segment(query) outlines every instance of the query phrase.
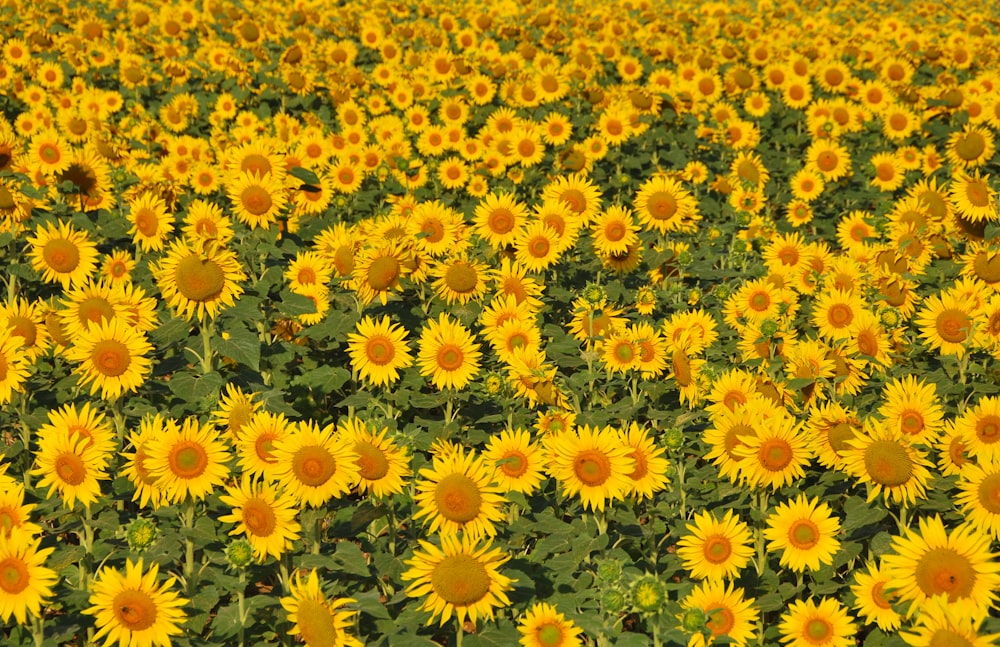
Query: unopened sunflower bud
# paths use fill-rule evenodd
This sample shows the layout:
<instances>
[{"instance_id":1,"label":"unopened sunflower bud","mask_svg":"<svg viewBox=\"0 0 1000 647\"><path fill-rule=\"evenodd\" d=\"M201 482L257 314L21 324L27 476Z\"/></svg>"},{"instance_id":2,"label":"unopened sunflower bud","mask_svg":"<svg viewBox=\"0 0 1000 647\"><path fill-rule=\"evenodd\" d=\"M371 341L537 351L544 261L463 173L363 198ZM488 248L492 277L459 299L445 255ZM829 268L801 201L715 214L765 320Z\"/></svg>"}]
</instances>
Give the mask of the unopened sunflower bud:
<instances>
[{"instance_id":1,"label":"unopened sunflower bud","mask_svg":"<svg viewBox=\"0 0 1000 647\"><path fill-rule=\"evenodd\" d=\"M131 550L135 552L141 552L146 550L153 544L157 537L158 531L156 524L151 520L139 517L133 520L129 525L126 531L126 539Z\"/></svg>"},{"instance_id":2,"label":"unopened sunflower bud","mask_svg":"<svg viewBox=\"0 0 1000 647\"><path fill-rule=\"evenodd\" d=\"M632 598L633 604L637 611L644 613L655 613L660 611L666 601L666 591L663 585L657 577L653 575L646 575L636 580L632 587Z\"/></svg>"},{"instance_id":3,"label":"unopened sunflower bud","mask_svg":"<svg viewBox=\"0 0 1000 647\"><path fill-rule=\"evenodd\" d=\"M707 619L704 609L696 608L686 610L680 619L682 628L689 633L698 633L702 632L706 625Z\"/></svg>"},{"instance_id":4,"label":"unopened sunflower bud","mask_svg":"<svg viewBox=\"0 0 1000 647\"><path fill-rule=\"evenodd\" d=\"M234 568L245 568L251 564L254 560L254 554L252 546L247 540L241 538L233 541L227 547L225 552L227 561Z\"/></svg>"}]
</instances>

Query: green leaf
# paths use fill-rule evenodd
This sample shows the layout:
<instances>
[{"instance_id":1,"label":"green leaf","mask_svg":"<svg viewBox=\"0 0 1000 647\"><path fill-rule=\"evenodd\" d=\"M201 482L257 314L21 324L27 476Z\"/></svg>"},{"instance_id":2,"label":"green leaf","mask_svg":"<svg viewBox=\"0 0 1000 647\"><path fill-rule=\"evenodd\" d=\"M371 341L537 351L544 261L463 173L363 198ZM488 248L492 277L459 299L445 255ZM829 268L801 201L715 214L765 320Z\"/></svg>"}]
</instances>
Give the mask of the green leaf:
<instances>
[{"instance_id":1,"label":"green leaf","mask_svg":"<svg viewBox=\"0 0 1000 647\"><path fill-rule=\"evenodd\" d=\"M162 348L171 344L187 339L190 334L191 326L187 321L179 318L170 318L155 328L150 333L150 338L156 343L157 347Z\"/></svg>"},{"instance_id":2,"label":"green leaf","mask_svg":"<svg viewBox=\"0 0 1000 647\"><path fill-rule=\"evenodd\" d=\"M170 380L170 387L174 394L187 403L194 403L204 398L216 395L225 383L221 375L217 372L213 371L204 375L197 375L188 371L175 374Z\"/></svg>"},{"instance_id":3,"label":"green leaf","mask_svg":"<svg viewBox=\"0 0 1000 647\"><path fill-rule=\"evenodd\" d=\"M237 604L234 603L221 607L218 611L216 616L212 622L212 637L225 638L236 635L240 627L239 609Z\"/></svg>"},{"instance_id":4,"label":"green leaf","mask_svg":"<svg viewBox=\"0 0 1000 647\"><path fill-rule=\"evenodd\" d=\"M350 371L342 367L320 366L315 369L298 376L292 380L292 384L299 385L320 390L327 393L338 390L350 379L351 375Z\"/></svg>"},{"instance_id":5,"label":"green leaf","mask_svg":"<svg viewBox=\"0 0 1000 647\"><path fill-rule=\"evenodd\" d=\"M338 543L334 554L334 558L341 566L341 573L351 574L366 577L371 575L367 560L359 547L351 541L343 541Z\"/></svg>"},{"instance_id":6,"label":"green leaf","mask_svg":"<svg viewBox=\"0 0 1000 647\"><path fill-rule=\"evenodd\" d=\"M886 510L877 505L868 503L859 497L853 496L846 501L844 506L845 518L841 529L850 537L854 531L876 524L888 515Z\"/></svg>"},{"instance_id":7,"label":"green leaf","mask_svg":"<svg viewBox=\"0 0 1000 647\"><path fill-rule=\"evenodd\" d=\"M315 186L320 186L320 180L316 174L312 171L303 167L296 166L289 169L288 173L299 180L308 185Z\"/></svg>"},{"instance_id":8,"label":"green leaf","mask_svg":"<svg viewBox=\"0 0 1000 647\"><path fill-rule=\"evenodd\" d=\"M231 326L227 331L228 339L222 338L215 340L215 348L221 354L249 367L255 371L259 370L261 350L261 342L257 333L237 324Z\"/></svg>"},{"instance_id":9,"label":"green leaf","mask_svg":"<svg viewBox=\"0 0 1000 647\"><path fill-rule=\"evenodd\" d=\"M315 314L317 311L316 306L312 300L307 297L294 293L287 289L280 292L280 299L276 304L279 312L284 315L291 317L304 314Z\"/></svg>"},{"instance_id":10,"label":"green leaf","mask_svg":"<svg viewBox=\"0 0 1000 647\"><path fill-rule=\"evenodd\" d=\"M351 595L356 601L356 605L359 610L373 617L378 618L390 619L391 616L386 608L379 590L372 589L363 593Z\"/></svg>"}]
</instances>

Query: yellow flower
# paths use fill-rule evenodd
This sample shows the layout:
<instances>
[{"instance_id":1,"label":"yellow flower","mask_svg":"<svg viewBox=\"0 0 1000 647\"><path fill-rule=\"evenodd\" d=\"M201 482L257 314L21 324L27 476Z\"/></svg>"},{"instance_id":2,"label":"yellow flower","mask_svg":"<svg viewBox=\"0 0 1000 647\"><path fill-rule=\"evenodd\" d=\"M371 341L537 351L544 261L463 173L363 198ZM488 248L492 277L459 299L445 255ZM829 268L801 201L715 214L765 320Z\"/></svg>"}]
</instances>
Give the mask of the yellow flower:
<instances>
[{"instance_id":1,"label":"yellow flower","mask_svg":"<svg viewBox=\"0 0 1000 647\"><path fill-rule=\"evenodd\" d=\"M108 566L101 569L90 586L91 594L89 601L92 606L84 610L86 614L94 616L98 630L94 636L94 640L103 640L103 647L109 647L114 644L141 645L159 647L169 647L172 643L171 637L182 635L182 625L187 617L183 607L189 602L174 590L176 579L172 576L162 583L158 582L158 564L153 563L147 572L143 572L143 559L137 562L127 559L124 575L118 569Z\"/></svg>"}]
</instances>

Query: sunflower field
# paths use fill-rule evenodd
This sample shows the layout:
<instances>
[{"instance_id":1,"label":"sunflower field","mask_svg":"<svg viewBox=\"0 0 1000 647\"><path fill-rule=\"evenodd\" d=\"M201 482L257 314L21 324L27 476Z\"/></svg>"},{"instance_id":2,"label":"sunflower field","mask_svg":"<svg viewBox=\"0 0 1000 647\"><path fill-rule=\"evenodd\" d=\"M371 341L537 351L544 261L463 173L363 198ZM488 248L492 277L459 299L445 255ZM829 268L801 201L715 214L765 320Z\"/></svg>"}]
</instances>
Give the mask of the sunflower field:
<instances>
[{"instance_id":1,"label":"sunflower field","mask_svg":"<svg viewBox=\"0 0 1000 647\"><path fill-rule=\"evenodd\" d=\"M612 646L981 647L1000 644L1000 11L989 2L653 2L649 0L444 2L3 0L0 46L0 645L9 646L608 647Z\"/></svg>"}]
</instances>

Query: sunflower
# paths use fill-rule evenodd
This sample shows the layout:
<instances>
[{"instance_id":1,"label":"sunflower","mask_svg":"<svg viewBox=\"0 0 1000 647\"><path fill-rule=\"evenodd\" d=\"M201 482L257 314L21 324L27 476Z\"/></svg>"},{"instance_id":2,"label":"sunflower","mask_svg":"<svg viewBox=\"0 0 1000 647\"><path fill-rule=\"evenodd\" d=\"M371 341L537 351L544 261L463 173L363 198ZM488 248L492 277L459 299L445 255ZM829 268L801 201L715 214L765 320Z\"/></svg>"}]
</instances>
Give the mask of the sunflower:
<instances>
[{"instance_id":1,"label":"sunflower","mask_svg":"<svg viewBox=\"0 0 1000 647\"><path fill-rule=\"evenodd\" d=\"M500 507L505 500L500 487L494 485L494 468L483 457L478 457L461 448L444 456L435 456L432 467L420 470L421 480L417 482L415 500L419 510L414 514L414 519L424 519L424 523L429 525L429 532L445 535L460 533L474 541L484 537L493 537L497 534L494 523L503 519L503 513Z\"/></svg>"},{"instance_id":2,"label":"sunflower","mask_svg":"<svg viewBox=\"0 0 1000 647\"><path fill-rule=\"evenodd\" d=\"M209 243L223 247L233 238L234 234L230 219L225 216L221 207L211 202L200 199L194 199L188 206L183 221L182 231L184 238L190 246L200 249Z\"/></svg>"},{"instance_id":3,"label":"sunflower","mask_svg":"<svg viewBox=\"0 0 1000 647\"><path fill-rule=\"evenodd\" d=\"M494 330L485 329L489 341L498 358L501 362L509 363L516 349L529 349L533 351L539 350L541 346L541 334L536 324L517 319L511 319L506 321Z\"/></svg>"},{"instance_id":4,"label":"sunflower","mask_svg":"<svg viewBox=\"0 0 1000 647\"><path fill-rule=\"evenodd\" d=\"M24 500L25 492L24 484L16 483L0 474L0 517L0 540L10 538L15 534L21 534L31 537L39 536L43 531L41 526L31 521L32 514L37 507L37 504L25 504ZM6 465L0 468L5 469Z\"/></svg>"},{"instance_id":5,"label":"sunflower","mask_svg":"<svg viewBox=\"0 0 1000 647\"><path fill-rule=\"evenodd\" d=\"M897 630L901 623L901 615L892 608L892 600L896 597L888 588L891 581L891 577L887 569L883 565L869 562L865 571L856 571L854 577L855 583L851 586L851 590L855 597L853 608L869 623L874 623L883 631L888 632Z\"/></svg>"},{"instance_id":6,"label":"sunflower","mask_svg":"<svg viewBox=\"0 0 1000 647\"><path fill-rule=\"evenodd\" d=\"M262 176L257 172L242 171L227 183L227 195L231 201L236 218L254 229L258 227L268 228L274 222L287 203L286 193L281 179L271 172Z\"/></svg>"},{"instance_id":7,"label":"sunflower","mask_svg":"<svg viewBox=\"0 0 1000 647\"><path fill-rule=\"evenodd\" d=\"M961 131L954 132L950 135L947 145L946 156L951 164L958 168L975 168L986 164L993 156L996 149L992 131L988 128L966 124Z\"/></svg>"},{"instance_id":8,"label":"sunflower","mask_svg":"<svg viewBox=\"0 0 1000 647\"><path fill-rule=\"evenodd\" d=\"M563 246L559 235L542 221L538 220L529 223L515 239L514 244L517 262L531 272L543 272L558 261L563 250Z\"/></svg>"},{"instance_id":9,"label":"sunflower","mask_svg":"<svg viewBox=\"0 0 1000 647\"><path fill-rule=\"evenodd\" d=\"M538 444L532 441L529 432L521 428L505 430L499 434L490 438L483 452L483 461L496 466L494 477L498 486L502 492L518 492L528 495L537 489L544 477L543 468L543 453Z\"/></svg>"},{"instance_id":10,"label":"sunflower","mask_svg":"<svg viewBox=\"0 0 1000 647\"><path fill-rule=\"evenodd\" d=\"M712 581L737 578L753 554L752 537L748 525L733 515L733 511L728 509L720 522L713 513L707 511L695 514L691 522L686 525L686 534L677 542L677 555L692 578Z\"/></svg>"},{"instance_id":11,"label":"sunflower","mask_svg":"<svg viewBox=\"0 0 1000 647\"><path fill-rule=\"evenodd\" d=\"M925 496L925 489L930 476L928 468L932 465L926 458L926 454L915 449L901 431L890 427L880 421L868 419L863 432L847 442L849 449L843 452L846 471L860 482L869 486L868 502L873 500L882 493L886 502L891 500L902 505L908 505Z\"/></svg>"},{"instance_id":12,"label":"sunflower","mask_svg":"<svg viewBox=\"0 0 1000 647\"><path fill-rule=\"evenodd\" d=\"M1000 460L1000 398L991 396L979 398L974 407L967 407L955 422L955 434L960 437L969 458L979 462Z\"/></svg>"},{"instance_id":13,"label":"sunflower","mask_svg":"<svg viewBox=\"0 0 1000 647\"><path fill-rule=\"evenodd\" d=\"M675 180L662 175L652 177L642 184L633 201L640 222L648 230L657 232L661 234L681 230L688 226L690 222L700 219L697 200Z\"/></svg>"},{"instance_id":14,"label":"sunflower","mask_svg":"<svg viewBox=\"0 0 1000 647\"><path fill-rule=\"evenodd\" d=\"M542 602L537 602L527 611L518 623L518 631L523 634L519 642L524 647L582 647L583 643L579 636L584 632L570 620L566 619L564 614L559 612L555 606Z\"/></svg>"},{"instance_id":15,"label":"sunflower","mask_svg":"<svg viewBox=\"0 0 1000 647\"><path fill-rule=\"evenodd\" d=\"M283 274L288 283L291 290L297 292L304 287L320 285L324 286L330 282L334 269L329 260L317 252L309 251L298 251Z\"/></svg>"},{"instance_id":16,"label":"sunflower","mask_svg":"<svg viewBox=\"0 0 1000 647\"><path fill-rule=\"evenodd\" d=\"M18 624L27 624L28 614L39 618L43 616L42 604L47 603L59 578L57 573L44 565L45 559L55 550L54 546L39 550L40 540L25 532L16 531L8 534L0 533L0 619L7 624L12 615Z\"/></svg>"},{"instance_id":17,"label":"sunflower","mask_svg":"<svg viewBox=\"0 0 1000 647\"><path fill-rule=\"evenodd\" d=\"M165 419L158 413L154 415L146 415L140 421L138 431L129 434L126 441L135 451L131 453L125 452L119 454L127 461L120 467L120 475L128 479L134 487L132 501L139 501L139 505L143 508L150 504L155 510L165 503L163 490L158 480L149 470L148 459L148 444L153 438L161 435L168 429L177 430L176 422L171 419Z\"/></svg>"},{"instance_id":18,"label":"sunflower","mask_svg":"<svg viewBox=\"0 0 1000 647\"><path fill-rule=\"evenodd\" d=\"M61 409L51 410L47 413L48 422L37 429L39 436L51 434L69 432L70 436L77 435L88 440L84 445L85 449L94 449L99 455L110 456L117 447L117 441L114 431L104 415L91 406L89 402L78 408L75 404L66 404Z\"/></svg>"},{"instance_id":19,"label":"sunflower","mask_svg":"<svg viewBox=\"0 0 1000 647\"><path fill-rule=\"evenodd\" d=\"M152 192L146 191L136 198L129 201L129 214L128 219L131 224L129 232L132 236L134 244L144 251L158 251L163 249L166 241L173 229L173 219L169 213L165 202Z\"/></svg>"},{"instance_id":20,"label":"sunflower","mask_svg":"<svg viewBox=\"0 0 1000 647\"><path fill-rule=\"evenodd\" d=\"M834 556L840 547L840 541L834 537L840 532L840 521L833 516L829 505L820 502L817 498L807 499L803 493L795 499L778 505L766 520L767 527L763 531L764 538L768 540L768 551L781 551L780 564L796 573L808 570L817 571L822 565L831 565Z\"/></svg>"},{"instance_id":21,"label":"sunflower","mask_svg":"<svg viewBox=\"0 0 1000 647\"><path fill-rule=\"evenodd\" d=\"M353 448L354 444L337 433L334 425L328 425L320 429L314 421L300 421L286 437L275 443L274 456L276 464L274 474L284 490L295 497L299 504L318 507L335 497L343 496L357 483L360 476L358 457Z\"/></svg>"},{"instance_id":22,"label":"sunflower","mask_svg":"<svg viewBox=\"0 0 1000 647\"><path fill-rule=\"evenodd\" d=\"M800 200L806 203L810 203L817 199L823 191L825 187L824 175L808 168L804 168L794 174L790 180L791 191L793 198Z\"/></svg>"},{"instance_id":23,"label":"sunflower","mask_svg":"<svg viewBox=\"0 0 1000 647\"><path fill-rule=\"evenodd\" d=\"M991 188L989 181L989 176L982 176L977 172L960 174L952 180L949 191L950 201L953 207L962 218L972 223L978 223L984 221L994 221L998 219L998 199L996 191Z\"/></svg>"},{"instance_id":24,"label":"sunflower","mask_svg":"<svg viewBox=\"0 0 1000 647\"><path fill-rule=\"evenodd\" d=\"M864 306L861 298L856 292L847 292L840 290L829 290L817 297L814 304L812 320L821 335L831 341L838 341L850 338L852 327L858 315Z\"/></svg>"},{"instance_id":25,"label":"sunflower","mask_svg":"<svg viewBox=\"0 0 1000 647\"><path fill-rule=\"evenodd\" d=\"M408 219L407 229L417 240L417 246L430 255L436 257L459 251L467 245L464 236L466 229L464 217L455 210L436 200L420 202L413 210Z\"/></svg>"},{"instance_id":26,"label":"sunflower","mask_svg":"<svg viewBox=\"0 0 1000 647\"><path fill-rule=\"evenodd\" d=\"M849 448L847 441L853 439L860 430L860 423L855 411L846 409L836 401L812 406L809 411L809 419L806 425L806 433L816 454L817 460L822 466L829 468L839 468L843 466L843 454Z\"/></svg>"},{"instance_id":27,"label":"sunflower","mask_svg":"<svg viewBox=\"0 0 1000 647\"><path fill-rule=\"evenodd\" d=\"M268 482L275 480L274 470L276 463L274 452L275 446L287 436L290 430L290 424L283 414L264 411L255 411L246 423L240 426L235 437L235 447L238 458L238 467L241 473L255 478L261 477Z\"/></svg>"},{"instance_id":28,"label":"sunflower","mask_svg":"<svg viewBox=\"0 0 1000 647\"><path fill-rule=\"evenodd\" d=\"M0 405L11 401L14 393L22 393L29 374L29 363L27 354L22 351L23 337L13 335L10 329L0 330Z\"/></svg>"},{"instance_id":29,"label":"sunflower","mask_svg":"<svg viewBox=\"0 0 1000 647\"><path fill-rule=\"evenodd\" d=\"M437 389L462 389L479 373L481 354L474 336L460 323L454 320L445 313L441 313L437 320L430 320L423 330L418 345L418 363L421 375L426 376Z\"/></svg>"},{"instance_id":30,"label":"sunflower","mask_svg":"<svg viewBox=\"0 0 1000 647\"><path fill-rule=\"evenodd\" d=\"M526 223L528 215L527 207L515 198L514 194L503 192L487 194L475 208L473 219L473 231L480 237L484 239L495 249L500 249L513 243L520 233Z\"/></svg>"},{"instance_id":31,"label":"sunflower","mask_svg":"<svg viewBox=\"0 0 1000 647\"><path fill-rule=\"evenodd\" d=\"M461 256L456 256L444 261L438 262L430 274L434 280L432 285L438 297L444 300L446 304L451 305L458 303L464 305L471 301L479 302L485 294L490 281L492 272L485 264L470 258Z\"/></svg>"},{"instance_id":32,"label":"sunflower","mask_svg":"<svg viewBox=\"0 0 1000 647\"><path fill-rule=\"evenodd\" d=\"M106 469L111 455L101 451L101 447L91 444L90 438L61 427L51 427L48 433L38 435L38 448L35 453L35 467L29 474L42 477L37 485L39 489L48 487L47 499L57 492L66 508L72 509L76 501L80 501L87 510L102 497L100 481L109 480Z\"/></svg>"},{"instance_id":33,"label":"sunflower","mask_svg":"<svg viewBox=\"0 0 1000 647\"><path fill-rule=\"evenodd\" d=\"M124 309L115 297L114 291L110 285L103 283L91 283L66 291L66 297L60 301L63 309L58 312L65 334L74 339L87 332L91 326L108 323L117 318L123 318Z\"/></svg>"},{"instance_id":34,"label":"sunflower","mask_svg":"<svg viewBox=\"0 0 1000 647\"><path fill-rule=\"evenodd\" d=\"M347 339L352 368L364 380L375 385L386 386L397 381L399 377L399 371L412 365L413 358L406 340L408 331L399 324L393 324L386 315L377 321L366 315L356 326L356 332L348 334Z\"/></svg>"},{"instance_id":35,"label":"sunflower","mask_svg":"<svg viewBox=\"0 0 1000 647\"><path fill-rule=\"evenodd\" d=\"M653 498L655 493L666 488L668 482L667 473L670 466L669 461L663 457L665 449L661 447L657 447L646 431L635 422L631 422L627 429L620 429L620 435L622 443L631 449L630 457L635 461L635 469L628 475L632 482L631 494L638 501Z\"/></svg>"},{"instance_id":36,"label":"sunflower","mask_svg":"<svg viewBox=\"0 0 1000 647\"><path fill-rule=\"evenodd\" d=\"M183 608L189 601L181 597L174 589L176 579L172 576L162 583L158 583L158 564L153 562L148 571L143 572L143 559L137 562L127 559L124 574L114 567L106 566L100 569L90 587L91 594L89 601L92 606L84 610L86 614L94 616L98 632L92 637L96 641L103 639L103 647L109 647L116 643L168 647L172 642L171 637L183 634L182 626L187 616Z\"/></svg>"},{"instance_id":37,"label":"sunflower","mask_svg":"<svg viewBox=\"0 0 1000 647\"><path fill-rule=\"evenodd\" d=\"M879 407L879 413L885 420L885 424L891 428L899 428L909 439L911 443L929 446L936 442L942 429L944 412L939 400L934 383L919 381L913 375L894 379L886 385L883 394L884 403Z\"/></svg>"},{"instance_id":38,"label":"sunflower","mask_svg":"<svg viewBox=\"0 0 1000 647\"><path fill-rule=\"evenodd\" d=\"M958 484L959 493L955 501L956 505L960 506L965 517L973 527L996 538L1000 538L1000 461L986 460L976 464L967 464L960 473Z\"/></svg>"},{"instance_id":39,"label":"sunflower","mask_svg":"<svg viewBox=\"0 0 1000 647\"><path fill-rule=\"evenodd\" d=\"M967 300L948 293L928 297L916 318L916 323L920 329L920 336L931 350L937 350L943 355L953 355L960 360L967 351L967 347L973 343L978 337L975 324L977 311Z\"/></svg>"},{"instance_id":40,"label":"sunflower","mask_svg":"<svg viewBox=\"0 0 1000 647\"><path fill-rule=\"evenodd\" d=\"M245 280L246 276L234 252L218 246L201 250L194 248L184 241L174 241L166 256L154 266L153 273L163 298L177 314L189 320L196 316L214 318L223 307L231 307L244 291L238 283Z\"/></svg>"},{"instance_id":41,"label":"sunflower","mask_svg":"<svg viewBox=\"0 0 1000 647\"><path fill-rule=\"evenodd\" d=\"M887 367L891 365L893 360L889 353L893 348L894 336L883 327L879 318L869 310L862 309L856 315L850 329L850 337L848 341L848 349L851 354L859 356L869 365L881 367Z\"/></svg>"},{"instance_id":42,"label":"sunflower","mask_svg":"<svg viewBox=\"0 0 1000 647\"><path fill-rule=\"evenodd\" d=\"M850 173L851 161L849 152L845 147L833 141L822 139L814 142L806 152L807 168L819 172L823 177L825 181L834 182Z\"/></svg>"},{"instance_id":43,"label":"sunflower","mask_svg":"<svg viewBox=\"0 0 1000 647\"><path fill-rule=\"evenodd\" d=\"M961 645L965 647L990 647L997 644L1000 634L981 634L982 619L971 616L950 603L945 595L940 595L928 600L926 604L921 605L919 614L910 632L902 632L898 634L906 644L915 647L934 647L938 645Z\"/></svg>"},{"instance_id":44,"label":"sunflower","mask_svg":"<svg viewBox=\"0 0 1000 647\"><path fill-rule=\"evenodd\" d=\"M43 130L33 135L30 141L27 152L31 159L44 174L52 176L60 174L69 167L71 155L68 146L56 130Z\"/></svg>"},{"instance_id":45,"label":"sunflower","mask_svg":"<svg viewBox=\"0 0 1000 647\"><path fill-rule=\"evenodd\" d=\"M720 475L735 483L739 477L739 465L743 458L736 454L736 449L743 445L743 437L755 434L753 425L758 417L773 415L774 407L767 405L760 395L756 395L745 404L738 404L732 409L720 409L711 416L711 425L706 428L702 435L703 442L710 448L705 458L711 461L719 470Z\"/></svg>"},{"instance_id":46,"label":"sunflower","mask_svg":"<svg viewBox=\"0 0 1000 647\"><path fill-rule=\"evenodd\" d=\"M601 193L599 188L590 178L578 173L567 175L561 175L544 187L541 197L542 202L553 199L558 200L566 204L575 217L579 219L582 226L589 225L590 221L599 211L601 207Z\"/></svg>"},{"instance_id":47,"label":"sunflower","mask_svg":"<svg viewBox=\"0 0 1000 647\"><path fill-rule=\"evenodd\" d=\"M974 618L983 618L996 603L1000 586L1000 570L994 560L996 555L990 551L990 537L966 523L947 532L939 514L932 517L920 517L917 532L907 527L902 536L893 537L891 547L893 554L883 555L883 563L892 579L887 588L894 589L900 602L909 602L908 617L921 610L928 601L939 595L944 595L955 610Z\"/></svg>"},{"instance_id":48,"label":"sunflower","mask_svg":"<svg viewBox=\"0 0 1000 647\"><path fill-rule=\"evenodd\" d=\"M75 343L65 354L69 360L81 363L75 369L81 386L90 385L91 394L101 393L101 397L107 400L114 399L126 393L138 391L152 371L152 361L144 356L154 349L143 334L119 318L93 325L76 336Z\"/></svg>"},{"instance_id":49,"label":"sunflower","mask_svg":"<svg viewBox=\"0 0 1000 647\"><path fill-rule=\"evenodd\" d=\"M56 224L49 222L44 227L39 226L28 240L31 247L30 256L33 268L42 274L42 281L49 283L60 283L64 289L85 284L88 280L96 267L98 255L95 243L91 241L85 232L76 230L71 224L61 221Z\"/></svg>"},{"instance_id":50,"label":"sunflower","mask_svg":"<svg viewBox=\"0 0 1000 647\"><path fill-rule=\"evenodd\" d=\"M745 599L743 588L735 588L732 582L727 583L715 580L709 580L696 585L680 602L682 609L700 611L703 615L708 635L703 631L694 634L688 643L688 647L704 647L715 644L717 640L725 640L737 647L745 647L754 636L756 623L760 612L754 605L754 598Z\"/></svg>"},{"instance_id":51,"label":"sunflower","mask_svg":"<svg viewBox=\"0 0 1000 647\"><path fill-rule=\"evenodd\" d=\"M546 440L546 446L551 456L549 472L559 483L564 494L568 497L578 495L586 509L604 510L606 504L616 499L623 499L632 487L629 475L635 472L635 459L631 457L632 449L620 443L619 432L610 426L600 428L585 425Z\"/></svg>"},{"instance_id":52,"label":"sunflower","mask_svg":"<svg viewBox=\"0 0 1000 647\"><path fill-rule=\"evenodd\" d=\"M180 425L166 425L162 434L153 436L142 448L146 456L144 464L162 492L165 501L176 504L189 500L200 500L212 493L217 486L221 485L229 475L228 463L230 452L226 444L218 435L213 424L200 424L197 418L190 417L184 419Z\"/></svg>"},{"instance_id":53,"label":"sunflower","mask_svg":"<svg viewBox=\"0 0 1000 647\"><path fill-rule=\"evenodd\" d=\"M629 333L637 350L638 356L636 367L644 379L656 378L662 375L667 368L668 354L666 341L662 334L651 325L644 322L629 327ZM676 379L676 366L673 366L674 374Z\"/></svg>"},{"instance_id":54,"label":"sunflower","mask_svg":"<svg viewBox=\"0 0 1000 647\"><path fill-rule=\"evenodd\" d=\"M278 491L273 485L256 483L248 475L244 475L239 485L227 486L226 493L218 497L222 503L232 508L231 514L218 517L220 522L237 524L229 535L245 535L251 544L258 563L263 563L270 554L279 560L283 553L292 547L292 543L298 539L301 528L295 518L299 506L294 496Z\"/></svg>"},{"instance_id":55,"label":"sunflower","mask_svg":"<svg viewBox=\"0 0 1000 647\"><path fill-rule=\"evenodd\" d=\"M779 414L765 421L756 420L752 427L753 433L739 437L740 443L732 449L732 453L740 459L737 465L741 479L753 487L777 489L793 483L805 475L804 469L811 461L813 453L802 430L802 425L789 415Z\"/></svg>"},{"instance_id":56,"label":"sunflower","mask_svg":"<svg viewBox=\"0 0 1000 647\"><path fill-rule=\"evenodd\" d=\"M637 228L634 222L632 211L626 207L614 205L599 214L596 219L591 225L591 237L595 251L600 255L620 254L628 251L629 247L638 242Z\"/></svg>"},{"instance_id":57,"label":"sunflower","mask_svg":"<svg viewBox=\"0 0 1000 647\"><path fill-rule=\"evenodd\" d=\"M782 614L779 628L781 641L791 647L852 647L856 633L856 627L842 604L835 599L822 597L818 604L811 599L805 601L795 600L790 603L787 612Z\"/></svg>"},{"instance_id":58,"label":"sunflower","mask_svg":"<svg viewBox=\"0 0 1000 647\"><path fill-rule=\"evenodd\" d=\"M631 336L626 329L616 329L611 331L601 340L597 343L595 350L599 355L609 374L626 374L637 367L639 355L637 346Z\"/></svg>"},{"instance_id":59,"label":"sunflower","mask_svg":"<svg viewBox=\"0 0 1000 647\"><path fill-rule=\"evenodd\" d=\"M354 616L358 612L342 608L355 601L349 598L328 599L323 591L316 569L310 571L307 579L303 583L301 571L296 571L294 581L289 583L289 596L280 598L280 603L287 613L287 620L293 625L288 634L297 636L309 647L316 645L333 645L339 647L362 647L363 643L353 636L347 633L346 629L354 624Z\"/></svg>"},{"instance_id":60,"label":"sunflower","mask_svg":"<svg viewBox=\"0 0 1000 647\"><path fill-rule=\"evenodd\" d=\"M439 617L442 627L453 615L461 626L467 618L474 624L480 617L493 619L494 610L511 604L506 592L511 590L513 580L501 574L497 569L510 558L499 548L493 548L490 541L481 546L467 536L444 535L440 537L441 547L419 539L419 549L414 551L413 557L404 562L410 567L402 575L402 580L410 582L405 591L408 597L426 597L419 608L431 613L427 625Z\"/></svg>"},{"instance_id":61,"label":"sunflower","mask_svg":"<svg viewBox=\"0 0 1000 647\"><path fill-rule=\"evenodd\" d=\"M402 492L406 481L411 475L408 452L403 448L398 446L392 438L387 437L389 432L388 428L384 427L377 431L355 418L341 418L338 424L338 432L346 444L353 443L353 450L357 456L357 463L359 467L359 492L369 492L373 497L381 499Z\"/></svg>"},{"instance_id":62,"label":"sunflower","mask_svg":"<svg viewBox=\"0 0 1000 647\"><path fill-rule=\"evenodd\" d=\"M390 294L401 290L401 280L411 273L409 266L412 260L399 243L387 241L367 248L360 253L357 258L350 261L353 265L351 273L353 286L360 301L366 305L377 299L385 306L388 302ZM340 267L346 267L346 258L334 258L335 265L340 261L338 273L342 272ZM336 252L338 256L346 252L346 248L342 247Z\"/></svg>"}]
</instances>

